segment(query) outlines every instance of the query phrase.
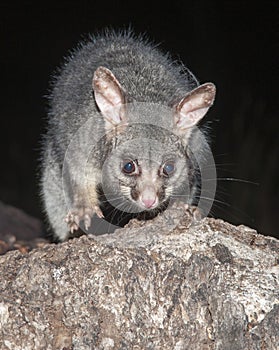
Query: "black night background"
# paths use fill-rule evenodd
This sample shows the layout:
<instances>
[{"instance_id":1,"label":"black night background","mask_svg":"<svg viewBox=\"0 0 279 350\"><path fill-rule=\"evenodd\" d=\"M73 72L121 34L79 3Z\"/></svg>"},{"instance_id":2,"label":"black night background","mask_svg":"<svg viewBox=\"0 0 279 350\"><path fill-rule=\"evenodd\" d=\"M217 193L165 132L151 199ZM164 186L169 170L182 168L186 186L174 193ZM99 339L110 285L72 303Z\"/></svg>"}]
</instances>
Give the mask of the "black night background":
<instances>
[{"instance_id":1,"label":"black night background","mask_svg":"<svg viewBox=\"0 0 279 350\"><path fill-rule=\"evenodd\" d=\"M201 83L211 81L217 85L217 98L205 120L211 126L212 146L219 177L216 201L211 214L235 224L245 224L265 234L279 236L278 221L279 209L278 122L279 107L278 88L279 78L278 61L279 6L278 1L253 2L245 1L172 1L157 3L147 2L73 1L41 2L29 1L16 2L3 0L0 5L0 22L1 52L0 58L1 80L1 144L0 201L19 207L28 213L39 218L43 218L38 192L40 141L44 129L47 106L46 96L51 76L72 48L89 33L93 33L106 27L121 28L131 25L137 33L145 32L154 42L158 42L163 51L169 51L173 56L182 60L197 77ZM228 181L221 178L239 179L244 181Z\"/></svg>"}]
</instances>

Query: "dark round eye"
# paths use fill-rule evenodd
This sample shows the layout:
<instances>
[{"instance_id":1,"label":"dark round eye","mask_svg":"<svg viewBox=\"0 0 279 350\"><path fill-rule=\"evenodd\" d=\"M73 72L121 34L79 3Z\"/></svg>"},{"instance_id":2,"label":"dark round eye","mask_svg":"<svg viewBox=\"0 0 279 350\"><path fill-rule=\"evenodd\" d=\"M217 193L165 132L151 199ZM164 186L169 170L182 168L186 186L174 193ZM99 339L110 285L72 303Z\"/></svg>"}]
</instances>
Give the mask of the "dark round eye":
<instances>
[{"instance_id":1,"label":"dark round eye","mask_svg":"<svg viewBox=\"0 0 279 350\"><path fill-rule=\"evenodd\" d=\"M136 166L134 162L135 161L128 161L125 163L124 164L122 168L122 171L127 174L131 174L135 172L136 168Z\"/></svg>"},{"instance_id":2,"label":"dark round eye","mask_svg":"<svg viewBox=\"0 0 279 350\"><path fill-rule=\"evenodd\" d=\"M175 166L173 161L169 161L164 164L162 169L163 175L168 177L173 174L174 170L175 170Z\"/></svg>"}]
</instances>

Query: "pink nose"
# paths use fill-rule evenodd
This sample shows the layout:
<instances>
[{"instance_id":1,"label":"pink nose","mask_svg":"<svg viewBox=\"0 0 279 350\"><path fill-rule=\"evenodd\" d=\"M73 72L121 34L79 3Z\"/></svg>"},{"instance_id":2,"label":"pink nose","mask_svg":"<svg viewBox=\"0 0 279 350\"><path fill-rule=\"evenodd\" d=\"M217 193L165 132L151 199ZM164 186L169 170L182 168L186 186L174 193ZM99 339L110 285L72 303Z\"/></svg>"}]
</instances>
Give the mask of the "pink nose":
<instances>
[{"instance_id":1,"label":"pink nose","mask_svg":"<svg viewBox=\"0 0 279 350\"><path fill-rule=\"evenodd\" d=\"M142 201L145 207L147 208L151 208L156 201L156 198L143 198Z\"/></svg>"},{"instance_id":2,"label":"pink nose","mask_svg":"<svg viewBox=\"0 0 279 350\"><path fill-rule=\"evenodd\" d=\"M140 200L143 206L148 209L155 205L157 201L157 196L156 191L153 185L145 185L142 190L140 198Z\"/></svg>"}]
</instances>

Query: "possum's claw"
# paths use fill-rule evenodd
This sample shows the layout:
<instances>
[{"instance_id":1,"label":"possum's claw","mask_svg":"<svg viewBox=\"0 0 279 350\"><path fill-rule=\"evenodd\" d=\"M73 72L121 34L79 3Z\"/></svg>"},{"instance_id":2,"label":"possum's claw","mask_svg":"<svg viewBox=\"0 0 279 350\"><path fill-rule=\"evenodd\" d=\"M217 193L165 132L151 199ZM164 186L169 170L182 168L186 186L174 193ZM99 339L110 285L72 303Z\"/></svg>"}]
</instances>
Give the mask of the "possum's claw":
<instances>
[{"instance_id":1,"label":"possum's claw","mask_svg":"<svg viewBox=\"0 0 279 350\"><path fill-rule=\"evenodd\" d=\"M193 219L194 222L198 222L202 220L203 216L202 212L201 211L198 207L194 206L191 206L187 204L185 204L184 207L185 211L190 214L190 215Z\"/></svg>"},{"instance_id":2,"label":"possum's claw","mask_svg":"<svg viewBox=\"0 0 279 350\"><path fill-rule=\"evenodd\" d=\"M65 220L68 225L69 229L72 234L74 233L74 231L78 230L79 226L79 220L78 216L73 214L74 213L69 212L65 219Z\"/></svg>"},{"instance_id":3,"label":"possum's claw","mask_svg":"<svg viewBox=\"0 0 279 350\"><path fill-rule=\"evenodd\" d=\"M84 219L84 225L86 230L88 230L88 229L91 225L91 217L87 214L85 214Z\"/></svg>"},{"instance_id":4,"label":"possum's claw","mask_svg":"<svg viewBox=\"0 0 279 350\"><path fill-rule=\"evenodd\" d=\"M75 230L76 232L79 228L78 224L76 222L72 222L69 226L71 234L75 233L74 232Z\"/></svg>"},{"instance_id":5,"label":"possum's claw","mask_svg":"<svg viewBox=\"0 0 279 350\"><path fill-rule=\"evenodd\" d=\"M104 216L101 210L98 206L95 206L94 208L96 215L100 218L104 218Z\"/></svg>"},{"instance_id":6,"label":"possum's claw","mask_svg":"<svg viewBox=\"0 0 279 350\"><path fill-rule=\"evenodd\" d=\"M85 230L87 231L91 225L91 219L95 212L98 217L103 218L103 214L101 210L98 206L95 206L94 209L88 208L77 208L70 211L69 212L65 219L69 229L72 234L79 229L80 225L80 222L83 221Z\"/></svg>"}]
</instances>

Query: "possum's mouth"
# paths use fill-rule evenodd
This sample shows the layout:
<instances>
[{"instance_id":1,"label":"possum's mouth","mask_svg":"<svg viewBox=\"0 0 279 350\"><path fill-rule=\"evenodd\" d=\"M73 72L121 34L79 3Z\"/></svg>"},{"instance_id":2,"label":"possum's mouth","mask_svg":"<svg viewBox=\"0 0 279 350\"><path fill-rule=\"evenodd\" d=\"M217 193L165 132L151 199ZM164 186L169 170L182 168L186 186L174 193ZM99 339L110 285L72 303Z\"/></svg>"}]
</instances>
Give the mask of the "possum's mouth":
<instances>
[{"instance_id":1,"label":"possum's mouth","mask_svg":"<svg viewBox=\"0 0 279 350\"><path fill-rule=\"evenodd\" d=\"M164 208L169 200L168 192L163 186L159 186L156 188L155 184L149 183L142 184L139 186L138 184L132 185L124 184L122 181L119 185L119 191L113 192L108 191L102 192L105 197L104 201L122 212L133 214L138 214L144 212L156 212L161 211L161 207Z\"/></svg>"},{"instance_id":2,"label":"possum's mouth","mask_svg":"<svg viewBox=\"0 0 279 350\"><path fill-rule=\"evenodd\" d=\"M162 188L160 192L154 196L146 196L142 199L142 193L134 188L123 184L120 188L121 196L117 195L109 196L103 192L101 186L99 189L100 198L103 200L103 204L102 209L107 219L112 221L116 225L124 226L131 218L137 218L140 220L146 220L154 218L159 213L164 211L168 206L170 201L169 197L165 196L165 192Z\"/></svg>"},{"instance_id":3,"label":"possum's mouth","mask_svg":"<svg viewBox=\"0 0 279 350\"><path fill-rule=\"evenodd\" d=\"M158 196L154 187L155 186L150 185L146 185L140 190L135 189L131 189L131 198L136 202L138 206L144 210L150 210L155 208L158 206L159 200Z\"/></svg>"},{"instance_id":4,"label":"possum's mouth","mask_svg":"<svg viewBox=\"0 0 279 350\"><path fill-rule=\"evenodd\" d=\"M159 204L159 200L157 196L155 197L143 198L143 196L140 196L137 202L138 205L144 210L151 210L157 208Z\"/></svg>"},{"instance_id":5,"label":"possum's mouth","mask_svg":"<svg viewBox=\"0 0 279 350\"><path fill-rule=\"evenodd\" d=\"M141 189L133 188L130 189L130 200L134 202L141 211L151 211L161 206L163 202L167 200L165 193L161 188L159 192L153 184L147 184L141 187Z\"/></svg>"}]
</instances>

